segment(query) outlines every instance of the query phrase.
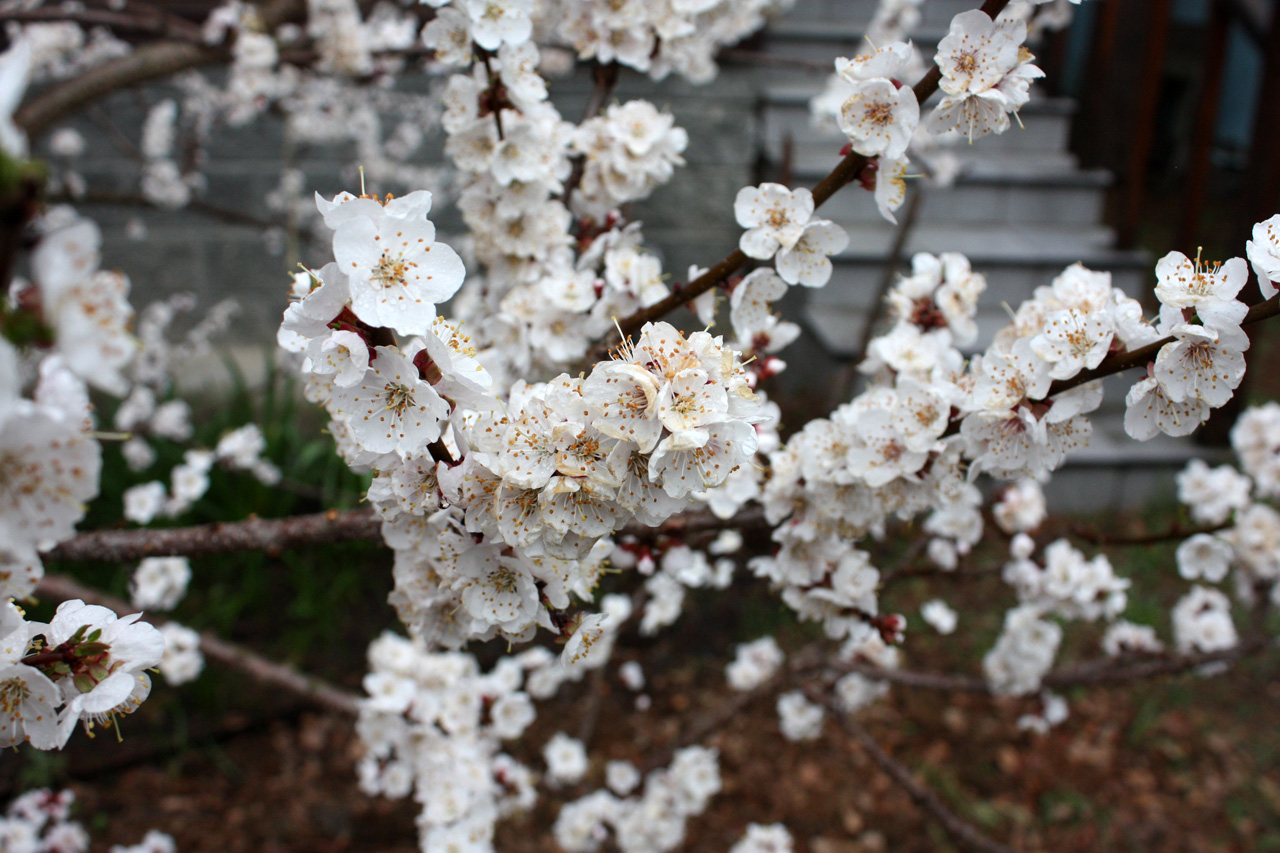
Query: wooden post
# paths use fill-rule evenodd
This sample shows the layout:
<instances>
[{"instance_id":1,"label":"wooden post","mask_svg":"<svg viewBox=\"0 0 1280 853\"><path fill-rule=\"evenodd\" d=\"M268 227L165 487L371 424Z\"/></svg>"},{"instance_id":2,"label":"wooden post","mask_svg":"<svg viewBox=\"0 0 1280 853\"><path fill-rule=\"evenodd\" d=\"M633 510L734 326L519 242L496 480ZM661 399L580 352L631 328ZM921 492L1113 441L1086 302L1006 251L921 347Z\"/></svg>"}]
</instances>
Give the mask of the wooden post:
<instances>
[{"instance_id":1,"label":"wooden post","mask_svg":"<svg viewBox=\"0 0 1280 853\"><path fill-rule=\"evenodd\" d=\"M1229 14L1224 0L1213 0L1209 25L1205 40L1206 46L1201 88L1194 123L1184 207L1177 234L1176 246L1189 247L1195 245L1198 238L1200 215L1203 209L1209 170L1209 155L1214 139L1214 130L1220 102L1229 19Z\"/></svg>"},{"instance_id":2,"label":"wooden post","mask_svg":"<svg viewBox=\"0 0 1280 853\"><path fill-rule=\"evenodd\" d=\"M1125 182L1117 227L1117 245L1122 248L1129 248L1135 245L1146 197L1147 171L1154 142L1155 122L1164 67L1169 25L1170 0L1153 0L1144 11L1144 23L1148 36L1138 83L1139 96L1132 122L1125 176Z\"/></svg>"}]
</instances>

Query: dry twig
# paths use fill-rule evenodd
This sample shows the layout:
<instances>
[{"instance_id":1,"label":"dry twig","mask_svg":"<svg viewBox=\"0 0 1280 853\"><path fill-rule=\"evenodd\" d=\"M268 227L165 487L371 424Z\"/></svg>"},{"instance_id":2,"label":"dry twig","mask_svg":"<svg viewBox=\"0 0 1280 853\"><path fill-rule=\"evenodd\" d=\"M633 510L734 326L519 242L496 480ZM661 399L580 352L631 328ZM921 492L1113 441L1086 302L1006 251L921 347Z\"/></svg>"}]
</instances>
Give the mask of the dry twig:
<instances>
[{"instance_id":1,"label":"dry twig","mask_svg":"<svg viewBox=\"0 0 1280 853\"><path fill-rule=\"evenodd\" d=\"M359 696L303 673L291 666L270 660L250 650L224 640L209 632L200 632L200 648L205 657L241 670L262 683L282 688L335 712L350 716L358 714ZM137 612L128 603L82 585L67 577L58 575L46 575L37 586L36 594L64 600L77 599L106 607L118 613ZM148 617L148 621L162 625L165 620Z\"/></svg>"}]
</instances>

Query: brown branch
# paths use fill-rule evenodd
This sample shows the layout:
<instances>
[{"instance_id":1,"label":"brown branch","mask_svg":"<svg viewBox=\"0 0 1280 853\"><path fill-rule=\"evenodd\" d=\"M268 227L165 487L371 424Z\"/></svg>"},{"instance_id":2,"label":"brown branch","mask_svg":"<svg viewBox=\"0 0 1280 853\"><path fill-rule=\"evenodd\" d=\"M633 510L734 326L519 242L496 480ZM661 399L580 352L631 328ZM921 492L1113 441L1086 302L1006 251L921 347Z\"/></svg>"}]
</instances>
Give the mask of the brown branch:
<instances>
[{"instance_id":1,"label":"brown branch","mask_svg":"<svg viewBox=\"0 0 1280 853\"><path fill-rule=\"evenodd\" d=\"M597 116L601 111L609 95L613 90L619 78L620 67L616 61L601 65L598 61L593 61L592 69L594 86L579 122L579 126ZM585 174L585 155L577 155L571 159L571 172L559 197L566 205L570 197L580 184Z\"/></svg>"},{"instance_id":2,"label":"brown branch","mask_svg":"<svg viewBox=\"0 0 1280 853\"><path fill-rule=\"evenodd\" d=\"M720 284L747 262L747 257L740 249L736 249L721 261L683 288L660 301L618 322L618 326L624 336L634 333L646 323L660 318ZM816 210L839 190L856 179L870 161L866 156L851 152L811 190ZM937 91L942 72L935 64L913 88L918 102L922 104ZM1010 0L985 0L980 10L994 19Z\"/></svg>"},{"instance_id":3,"label":"brown branch","mask_svg":"<svg viewBox=\"0 0 1280 853\"><path fill-rule=\"evenodd\" d=\"M636 522L628 524L618 531L616 535L632 535L641 539L719 531L728 529L740 531L766 527L763 508L758 506L750 506L728 519L721 519L709 511L701 511L675 515L656 527L652 527Z\"/></svg>"},{"instance_id":4,"label":"brown branch","mask_svg":"<svg viewBox=\"0 0 1280 853\"><path fill-rule=\"evenodd\" d=\"M896 232L893 245L886 256L877 290L857 345L850 358L850 363L845 372L849 378L841 377L841 388L850 383L858 374L858 366L865 358L873 337L873 333L885 301L895 282L908 239L912 233L922 204L923 192L914 191L907 203L907 208ZM843 393L836 403L842 402Z\"/></svg>"},{"instance_id":5,"label":"brown branch","mask_svg":"<svg viewBox=\"0 0 1280 853\"><path fill-rule=\"evenodd\" d=\"M1040 401L1048 400L1056 395L1092 381L1133 368L1144 367L1155 359L1162 347L1176 341L1176 337L1168 336L1135 350L1119 352L1107 357L1095 368L1083 371L1068 379L1055 380ZM1268 300L1251 307L1241 323L1242 327L1280 315L1280 293ZM951 420L942 437L948 437L958 433L964 416Z\"/></svg>"},{"instance_id":6,"label":"brown branch","mask_svg":"<svg viewBox=\"0 0 1280 853\"><path fill-rule=\"evenodd\" d=\"M1172 656L1157 656L1143 660L1115 660L1111 658L1098 658L1048 673L1041 682L1044 688L1061 689L1078 686L1115 684L1181 674L1205 665L1234 662L1257 653L1269 645L1266 637L1255 637L1227 650ZM857 673L871 679L916 688L945 691L992 694L991 686L983 679L971 676L892 669L855 661L836 665L839 670Z\"/></svg>"},{"instance_id":7,"label":"brown branch","mask_svg":"<svg viewBox=\"0 0 1280 853\"><path fill-rule=\"evenodd\" d=\"M360 540L381 541L380 521L371 508L336 510L277 519L250 518L240 521L176 528L111 530L80 533L44 554L45 560L73 562L128 562L152 556L197 556L261 550L275 552L301 546ZM730 519L720 519L707 511L674 516L656 528L632 523L618 532L642 537L674 536L730 529L743 530L765 527L763 509L752 506Z\"/></svg>"},{"instance_id":8,"label":"brown branch","mask_svg":"<svg viewBox=\"0 0 1280 853\"><path fill-rule=\"evenodd\" d=\"M1071 666L1048 674L1042 682L1046 688L1059 689L1084 685L1096 685L1115 684L1181 674L1206 665L1217 663L1231 663L1260 652L1269 645L1266 638L1260 637L1242 642L1233 648L1220 651L1168 657L1161 657L1118 664L1109 659L1098 659Z\"/></svg>"},{"instance_id":9,"label":"brown branch","mask_svg":"<svg viewBox=\"0 0 1280 853\"><path fill-rule=\"evenodd\" d=\"M223 49L174 40L164 40L143 45L127 56L111 61L45 90L19 109L15 115L15 122L33 138L42 135L55 123L81 107L115 91L201 66L227 61L230 55ZM305 12L305 0L272 0L260 8L259 14L265 31L270 32L284 22L302 17Z\"/></svg>"},{"instance_id":10,"label":"brown branch","mask_svg":"<svg viewBox=\"0 0 1280 853\"><path fill-rule=\"evenodd\" d=\"M200 632L200 647L205 657L241 670L257 680L269 685L285 689L328 709L351 717L358 713L360 696L329 684L320 679L307 675L288 665L270 660L248 649L226 641L209 632ZM67 577L58 575L47 575L38 583L36 594L63 600L77 599L107 607L119 614L138 611L126 602L82 585ZM162 625L166 620L148 617L148 621Z\"/></svg>"},{"instance_id":11,"label":"brown branch","mask_svg":"<svg viewBox=\"0 0 1280 853\"><path fill-rule=\"evenodd\" d=\"M597 61L593 63L593 89L579 121L579 125L599 115L619 79L620 67L616 61L602 64Z\"/></svg>"},{"instance_id":12,"label":"brown branch","mask_svg":"<svg viewBox=\"0 0 1280 853\"><path fill-rule=\"evenodd\" d=\"M101 531L78 534L45 554L46 560L76 562L128 562L151 556L195 556L253 551L276 552L303 545L359 540L380 540L380 521L370 508L340 511L336 510L281 519L250 518L239 522L217 523L183 528Z\"/></svg>"},{"instance_id":13,"label":"brown branch","mask_svg":"<svg viewBox=\"0 0 1280 853\"><path fill-rule=\"evenodd\" d=\"M167 13L155 7L148 7L146 12L140 14L102 9L72 9L50 8L23 9L0 12L0 22L34 23L51 22L71 22L87 26L105 26L116 30L156 36L195 43L203 43L201 29L198 25Z\"/></svg>"},{"instance_id":14,"label":"brown branch","mask_svg":"<svg viewBox=\"0 0 1280 853\"><path fill-rule=\"evenodd\" d=\"M969 568L943 569L935 565L925 566L905 566L891 571L882 578L880 585L881 594L886 589L904 580L916 577L927 577L962 582L976 578L996 576L1002 573L1003 566L997 565Z\"/></svg>"},{"instance_id":15,"label":"brown branch","mask_svg":"<svg viewBox=\"0 0 1280 853\"><path fill-rule=\"evenodd\" d=\"M953 841L969 849L986 853L1017 853L1016 849L987 837L948 808L933 790L915 778L910 769L892 757L867 730L837 706L829 695L809 686L805 689L810 699L827 707L847 734L858 743L872 761L907 793L914 803L940 824Z\"/></svg>"},{"instance_id":16,"label":"brown branch","mask_svg":"<svg viewBox=\"0 0 1280 853\"><path fill-rule=\"evenodd\" d=\"M1229 527L1227 523L1215 525L1195 527L1185 527L1180 523L1175 522L1166 530L1159 532L1139 534L1130 536L1119 536L1103 534L1096 530L1073 524L1069 531L1070 535L1096 546L1126 546L1155 544L1188 538L1195 535L1216 533Z\"/></svg>"}]
</instances>

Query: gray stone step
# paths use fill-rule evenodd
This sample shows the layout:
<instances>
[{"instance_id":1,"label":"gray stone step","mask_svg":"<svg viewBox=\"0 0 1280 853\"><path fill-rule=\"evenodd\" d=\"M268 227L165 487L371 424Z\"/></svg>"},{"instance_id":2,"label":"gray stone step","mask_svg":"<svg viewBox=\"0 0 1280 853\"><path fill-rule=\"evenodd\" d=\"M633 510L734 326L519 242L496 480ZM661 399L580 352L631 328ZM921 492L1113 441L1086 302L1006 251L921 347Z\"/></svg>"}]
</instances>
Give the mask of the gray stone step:
<instances>
[{"instance_id":1,"label":"gray stone step","mask_svg":"<svg viewBox=\"0 0 1280 853\"><path fill-rule=\"evenodd\" d=\"M1096 513L1104 510L1142 506L1156 500L1171 501L1176 491L1175 476L1190 460L1199 458L1216 465L1229 460L1227 449L1198 446L1191 438L1175 438L1161 435L1145 442L1134 441L1123 432L1123 393L1120 393L1120 411L1092 416L1093 429L1089 446L1071 454L1045 487L1049 513L1070 512Z\"/></svg>"},{"instance_id":2,"label":"gray stone step","mask_svg":"<svg viewBox=\"0 0 1280 853\"><path fill-rule=\"evenodd\" d=\"M1031 295L1036 287L1047 285L1069 265L1078 261L1095 270L1111 272L1113 284L1137 299L1152 285L1151 259L1144 252L1111 250L1111 232L1104 227L1058 228L1016 226L980 227L949 225L916 228L908 239L897 271L906 275L910 270L910 257L918 251L934 252L957 251L967 255L974 270L985 274L988 286L981 300L978 318L979 342L985 341L1009 320L1005 304L1015 307ZM834 259L835 268L828 286L806 292L808 300L801 314L829 353L847 357L857 345L870 318L894 236L894 229L886 225L860 226L850 231L850 246Z\"/></svg>"},{"instance_id":3,"label":"gray stone step","mask_svg":"<svg viewBox=\"0 0 1280 853\"><path fill-rule=\"evenodd\" d=\"M921 200L916 216L917 225L940 223L958 224L1015 222L1024 224L1086 226L1096 223L1102 218L1106 192L1112 182L1112 176L1105 170L1046 169L1007 173L975 167L971 172L961 174L950 187L932 186L923 181L910 181L910 192L920 194ZM820 209L821 216L840 222L848 227L883 222L872 195L857 186L849 186L834 196ZM824 176L824 172L796 172L796 184L810 187Z\"/></svg>"},{"instance_id":4,"label":"gray stone step","mask_svg":"<svg viewBox=\"0 0 1280 853\"><path fill-rule=\"evenodd\" d=\"M775 57L824 64L839 56L850 57L861 51L866 45L866 30L868 22L843 20L825 21L807 21L786 17L769 24L762 42L763 52ZM930 22L915 29L908 38L930 61L936 52L936 45L948 32L950 21L950 17L945 22Z\"/></svg>"},{"instance_id":5,"label":"gray stone step","mask_svg":"<svg viewBox=\"0 0 1280 853\"><path fill-rule=\"evenodd\" d=\"M878 5L878 0L799 0L782 20L796 25L820 23L829 25L836 24L845 24L865 27L872 19ZM921 17L921 28L928 30L947 29L951 18L956 14L978 6L977 0L927 0L920 5Z\"/></svg>"},{"instance_id":6,"label":"gray stone step","mask_svg":"<svg viewBox=\"0 0 1280 853\"><path fill-rule=\"evenodd\" d=\"M915 228L906 241L904 252L907 257L917 251L960 251L969 256L976 266L1015 263L1059 268L1077 261L1095 261L1126 266L1146 264L1145 254L1134 252L1112 252L1113 234L1109 228L1099 225L1070 227L1052 226L1031 226L1021 223L997 225L969 225L962 223ZM897 227L883 221L849 230L850 244L838 257L842 260L882 259L891 248Z\"/></svg>"}]
</instances>

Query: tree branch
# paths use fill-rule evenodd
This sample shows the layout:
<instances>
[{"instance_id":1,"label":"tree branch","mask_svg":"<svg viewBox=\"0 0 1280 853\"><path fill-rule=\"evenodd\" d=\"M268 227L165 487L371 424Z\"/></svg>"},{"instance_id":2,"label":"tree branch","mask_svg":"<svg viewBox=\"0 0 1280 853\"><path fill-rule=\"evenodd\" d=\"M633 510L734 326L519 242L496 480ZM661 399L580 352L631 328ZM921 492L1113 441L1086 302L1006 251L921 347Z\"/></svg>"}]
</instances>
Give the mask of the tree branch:
<instances>
[{"instance_id":1,"label":"tree branch","mask_svg":"<svg viewBox=\"0 0 1280 853\"><path fill-rule=\"evenodd\" d=\"M617 61L603 64L593 60L592 70L593 76L593 88L578 124L579 126L598 115L604 107L605 102L617 83L620 71ZM573 192L578 188L585 173L586 156L581 154L571 158L571 172L559 197L566 205Z\"/></svg>"},{"instance_id":2,"label":"tree branch","mask_svg":"<svg viewBox=\"0 0 1280 853\"><path fill-rule=\"evenodd\" d=\"M1127 536L1102 534L1096 530L1073 524L1069 531L1070 535L1096 546L1126 546L1154 544L1188 538L1200 534L1212 534L1228 528L1230 525L1226 523L1194 527L1186 527L1176 522L1164 531Z\"/></svg>"},{"instance_id":3,"label":"tree branch","mask_svg":"<svg viewBox=\"0 0 1280 853\"><path fill-rule=\"evenodd\" d=\"M174 528L110 530L79 533L42 555L49 561L84 562L128 562L154 556L198 556L260 550L273 553L301 546L360 540L381 541L381 523L371 507L351 510L330 510L319 513L276 519L249 518L242 521ZM764 526L763 510L752 506L727 521L705 512L677 515L655 528L634 523L622 528L617 534L643 537L672 536L732 529L750 529Z\"/></svg>"},{"instance_id":4,"label":"tree branch","mask_svg":"<svg viewBox=\"0 0 1280 853\"><path fill-rule=\"evenodd\" d=\"M1123 660L1100 658L1073 665L1048 673L1042 681L1042 688L1061 689L1077 686L1116 684L1180 674L1208 664L1233 662L1255 654L1269 646L1267 637L1259 636L1226 650L1173 656L1155 656L1149 659ZM855 661L835 665L839 670L857 673L871 679L917 688L945 691L992 694L991 686L983 679L971 676L892 669Z\"/></svg>"},{"instance_id":5,"label":"tree branch","mask_svg":"<svg viewBox=\"0 0 1280 853\"><path fill-rule=\"evenodd\" d=\"M133 32L195 43L203 43L201 29L198 25L154 7L147 7L146 11L140 14L102 9L78 9L44 8L11 10L0 13L0 22L36 23L43 22L72 22L86 26L103 26L122 31Z\"/></svg>"},{"instance_id":6,"label":"tree branch","mask_svg":"<svg viewBox=\"0 0 1280 853\"><path fill-rule=\"evenodd\" d=\"M381 540L380 521L371 509L331 511L280 519L250 518L240 522L218 523L183 528L100 531L80 534L62 543L44 555L47 560L78 562L129 562L152 556L196 556L258 550L276 552L303 545L359 540Z\"/></svg>"},{"instance_id":7,"label":"tree branch","mask_svg":"<svg viewBox=\"0 0 1280 853\"><path fill-rule=\"evenodd\" d=\"M287 690L335 712L350 716L358 714L360 697L315 677L307 675L288 665L270 660L248 649L226 641L209 632L200 632L200 647L204 657L241 670L262 683ZM82 585L65 576L47 575L37 585L36 594L64 600L77 599L107 607L119 614L138 611L126 602ZM162 625L166 620L148 617L148 621Z\"/></svg>"},{"instance_id":8,"label":"tree branch","mask_svg":"<svg viewBox=\"0 0 1280 853\"><path fill-rule=\"evenodd\" d=\"M131 54L96 67L77 77L60 83L41 93L18 110L14 117L16 123L32 138L42 135L55 123L74 111L97 99L117 90L174 74L178 72L227 60L230 56L225 50L189 42L165 40L142 45ZM288 20L300 19L305 11L305 0L272 0L262 6L259 13L265 30L269 32Z\"/></svg>"},{"instance_id":9,"label":"tree branch","mask_svg":"<svg viewBox=\"0 0 1280 853\"><path fill-rule=\"evenodd\" d=\"M677 750L700 743L709 736L739 717L742 711L755 701L777 694L787 687L806 680L822 661L818 646L814 644L802 649L791 657L786 666L761 684L750 690L737 691L695 719L664 750L651 756L645 763L644 768L646 772L668 765Z\"/></svg>"},{"instance_id":10,"label":"tree branch","mask_svg":"<svg viewBox=\"0 0 1280 853\"><path fill-rule=\"evenodd\" d=\"M193 199L183 209L204 215L228 224L248 227L263 230L280 227L280 222L264 219L236 210L219 207L199 199ZM154 210L159 209L155 204L140 195L108 192L91 191L79 196L63 195L51 196L48 201L75 204L94 204L142 208Z\"/></svg>"}]
</instances>

